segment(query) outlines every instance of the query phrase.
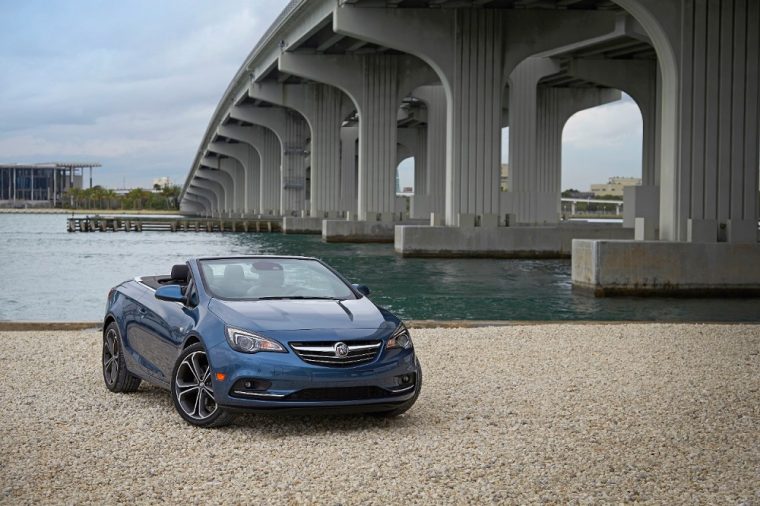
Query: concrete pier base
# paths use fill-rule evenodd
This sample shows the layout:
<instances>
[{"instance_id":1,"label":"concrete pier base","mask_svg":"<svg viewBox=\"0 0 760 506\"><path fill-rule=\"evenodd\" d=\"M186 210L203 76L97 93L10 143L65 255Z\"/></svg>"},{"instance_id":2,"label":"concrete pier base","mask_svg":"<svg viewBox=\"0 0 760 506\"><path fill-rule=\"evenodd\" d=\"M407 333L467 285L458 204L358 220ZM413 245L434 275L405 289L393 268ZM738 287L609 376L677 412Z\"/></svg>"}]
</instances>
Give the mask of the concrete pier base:
<instances>
[{"instance_id":1,"label":"concrete pier base","mask_svg":"<svg viewBox=\"0 0 760 506\"><path fill-rule=\"evenodd\" d=\"M635 295L688 296L747 295L760 296L760 244L666 242L656 241L621 241L577 239L573 241L572 254L572 282L574 288L589 290L596 296Z\"/></svg>"},{"instance_id":2,"label":"concrete pier base","mask_svg":"<svg viewBox=\"0 0 760 506\"><path fill-rule=\"evenodd\" d=\"M499 227L466 227L396 226L395 231L395 251L405 257L464 257L497 258L570 258L573 238L604 239L633 239L633 230L623 228L617 224L587 224L573 223L553 226Z\"/></svg>"},{"instance_id":3,"label":"concrete pier base","mask_svg":"<svg viewBox=\"0 0 760 506\"><path fill-rule=\"evenodd\" d=\"M283 233L288 234L322 234L322 224L323 218L315 217L284 217L282 223L283 229Z\"/></svg>"},{"instance_id":4,"label":"concrete pier base","mask_svg":"<svg viewBox=\"0 0 760 506\"><path fill-rule=\"evenodd\" d=\"M410 220L402 222L384 221L362 221L340 220L323 220L322 227L322 239L326 242L342 242L365 243L373 242L388 243L394 243L394 226L408 224L409 225L424 226L428 220Z\"/></svg>"}]
</instances>

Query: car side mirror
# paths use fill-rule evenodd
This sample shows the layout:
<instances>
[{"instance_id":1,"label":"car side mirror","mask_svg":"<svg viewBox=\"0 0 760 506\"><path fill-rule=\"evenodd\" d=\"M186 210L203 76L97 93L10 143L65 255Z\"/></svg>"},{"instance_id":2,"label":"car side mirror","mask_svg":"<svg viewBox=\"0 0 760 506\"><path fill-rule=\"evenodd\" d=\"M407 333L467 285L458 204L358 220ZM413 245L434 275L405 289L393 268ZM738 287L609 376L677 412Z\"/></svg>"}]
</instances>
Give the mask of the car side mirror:
<instances>
[{"instance_id":1,"label":"car side mirror","mask_svg":"<svg viewBox=\"0 0 760 506\"><path fill-rule=\"evenodd\" d=\"M186 302L186 298L184 294L180 285L166 285L158 288L155 292L155 298L161 300L175 302L179 302L184 304Z\"/></svg>"},{"instance_id":2,"label":"car side mirror","mask_svg":"<svg viewBox=\"0 0 760 506\"><path fill-rule=\"evenodd\" d=\"M369 296L371 292L369 288L365 285L359 284L352 284L353 288L360 293L365 296Z\"/></svg>"}]
</instances>

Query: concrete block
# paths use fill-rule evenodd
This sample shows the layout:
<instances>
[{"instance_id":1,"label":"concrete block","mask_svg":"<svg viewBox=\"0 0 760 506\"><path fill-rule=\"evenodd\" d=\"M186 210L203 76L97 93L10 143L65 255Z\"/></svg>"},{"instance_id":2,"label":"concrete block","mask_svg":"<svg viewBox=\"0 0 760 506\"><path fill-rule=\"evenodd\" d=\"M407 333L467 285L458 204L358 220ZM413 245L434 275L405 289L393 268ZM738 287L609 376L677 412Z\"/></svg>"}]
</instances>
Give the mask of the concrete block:
<instances>
[{"instance_id":1,"label":"concrete block","mask_svg":"<svg viewBox=\"0 0 760 506\"><path fill-rule=\"evenodd\" d=\"M394 232L394 224L381 222L332 220L323 220L322 225L322 239L326 242L393 242Z\"/></svg>"},{"instance_id":2,"label":"concrete block","mask_svg":"<svg viewBox=\"0 0 760 506\"><path fill-rule=\"evenodd\" d=\"M499 226L499 216L495 214L483 214L480 218L480 227L489 228L495 228Z\"/></svg>"},{"instance_id":3,"label":"concrete block","mask_svg":"<svg viewBox=\"0 0 760 506\"><path fill-rule=\"evenodd\" d=\"M486 228L482 227L396 226L394 245L396 252L406 257L440 257L523 258L566 258L570 256L573 238L586 238L633 239L633 230L623 228L619 225L599 224L564 224L559 226L507 227Z\"/></svg>"},{"instance_id":4,"label":"concrete block","mask_svg":"<svg viewBox=\"0 0 760 506\"><path fill-rule=\"evenodd\" d=\"M322 223L323 219L318 217L284 217L282 221L282 230L284 234L322 234Z\"/></svg>"},{"instance_id":5,"label":"concrete block","mask_svg":"<svg viewBox=\"0 0 760 506\"><path fill-rule=\"evenodd\" d=\"M717 242L718 238L718 224L717 220L689 219L687 223L687 241L694 243L702 243Z\"/></svg>"},{"instance_id":6,"label":"concrete block","mask_svg":"<svg viewBox=\"0 0 760 506\"><path fill-rule=\"evenodd\" d=\"M475 228L476 215L472 214L460 213L458 216L458 226L461 228Z\"/></svg>"},{"instance_id":7,"label":"concrete block","mask_svg":"<svg viewBox=\"0 0 760 506\"><path fill-rule=\"evenodd\" d=\"M692 296L733 295L760 295L760 244L703 243L648 241L592 240L575 239L572 245L572 282L574 288L590 290L597 296L620 295L687 295Z\"/></svg>"},{"instance_id":8,"label":"concrete block","mask_svg":"<svg viewBox=\"0 0 760 506\"><path fill-rule=\"evenodd\" d=\"M652 219L641 217L635 217L634 238L636 241L653 240L657 240L658 232L657 223Z\"/></svg>"},{"instance_id":9,"label":"concrete block","mask_svg":"<svg viewBox=\"0 0 760 506\"><path fill-rule=\"evenodd\" d=\"M362 221L330 220L322 220L322 241L329 242L370 243L376 242L392 243L394 240L396 222ZM428 228L424 220L409 220L403 223L411 224Z\"/></svg>"},{"instance_id":10,"label":"concrete block","mask_svg":"<svg viewBox=\"0 0 760 506\"><path fill-rule=\"evenodd\" d=\"M758 224L757 220L740 220L728 219L726 224L727 242L732 243L758 243Z\"/></svg>"}]
</instances>

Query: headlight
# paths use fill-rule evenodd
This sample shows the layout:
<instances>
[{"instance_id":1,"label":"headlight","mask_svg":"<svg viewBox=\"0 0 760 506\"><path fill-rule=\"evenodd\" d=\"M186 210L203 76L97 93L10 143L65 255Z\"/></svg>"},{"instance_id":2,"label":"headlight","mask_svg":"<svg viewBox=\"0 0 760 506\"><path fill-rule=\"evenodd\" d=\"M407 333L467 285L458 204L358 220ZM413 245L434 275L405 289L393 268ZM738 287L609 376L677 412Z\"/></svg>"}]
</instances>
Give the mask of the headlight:
<instances>
[{"instance_id":1,"label":"headlight","mask_svg":"<svg viewBox=\"0 0 760 506\"><path fill-rule=\"evenodd\" d=\"M403 323L400 323L394 332L388 340L386 348L389 349L395 348L410 349L413 347L413 344L408 330Z\"/></svg>"},{"instance_id":2,"label":"headlight","mask_svg":"<svg viewBox=\"0 0 760 506\"><path fill-rule=\"evenodd\" d=\"M284 347L275 341L251 332L241 330L236 328L226 327L226 337L229 344L234 350L245 353L270 352L285 352Z\"/></svg>"}]
</instances>

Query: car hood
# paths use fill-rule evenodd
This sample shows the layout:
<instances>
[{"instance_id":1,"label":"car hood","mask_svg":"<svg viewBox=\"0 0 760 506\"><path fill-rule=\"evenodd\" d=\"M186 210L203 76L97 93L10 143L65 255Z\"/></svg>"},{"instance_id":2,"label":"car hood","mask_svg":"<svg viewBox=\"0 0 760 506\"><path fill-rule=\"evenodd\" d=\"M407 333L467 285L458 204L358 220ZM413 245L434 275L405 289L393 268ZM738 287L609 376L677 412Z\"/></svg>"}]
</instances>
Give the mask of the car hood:
<instances>
[{"instance_id":1,"label":"car hood","mask_svg":"<svg viewBox=\"0 0 760 506\"><path fill-rule=\"evenodd\" d=\"M375 330L389 325L382 311L367 298L363 296L361 299L340 301L328 300L262 300L232 301L211 299L208 308L228 325L254 331L287 331L325 329L339 330L344 329L360 329Z\"/></svg>"}]
</instances>

